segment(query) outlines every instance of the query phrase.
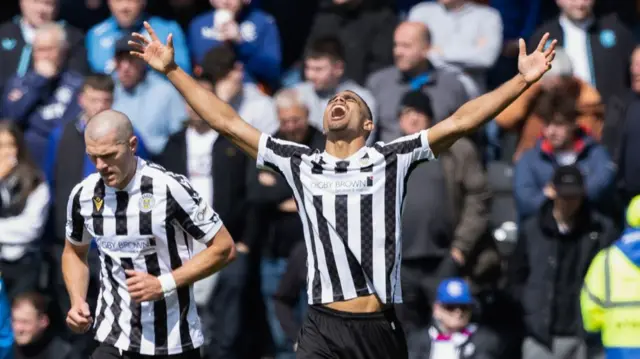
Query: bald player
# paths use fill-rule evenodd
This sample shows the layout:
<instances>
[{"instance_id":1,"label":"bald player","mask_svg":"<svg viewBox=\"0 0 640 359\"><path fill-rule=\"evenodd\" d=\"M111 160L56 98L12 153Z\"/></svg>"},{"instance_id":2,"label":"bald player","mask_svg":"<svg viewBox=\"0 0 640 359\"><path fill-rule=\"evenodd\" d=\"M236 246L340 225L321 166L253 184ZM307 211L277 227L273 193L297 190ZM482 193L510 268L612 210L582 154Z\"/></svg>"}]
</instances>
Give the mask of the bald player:
<instances>
[{"instance_id":1,"label":"bald player","mask_svg":"<svg viewBox=\"0 0 640 359\"><path fill-rule=\"evenodd\" d=\"M110 109L90 118L85 131L86 152L98 170L74 187L70 195L67 209L66 242L62 258L62 270L72 306L65 321L75 333L84 333L93 328L96 340L101 344L92 355L91 359L156 357L165 358L200 358L199 348L204 342L192 290L193 283L216 272L235 258L235 244L219 217L191 186L185 177L171 173L159 166L142 160L135 155L137 141L130 121L124 114ZM101 262L101 287L96 310L92 314L86 301L89 273L86 257L92 238L96 241ZM208 248L193 257L192 252L194 239L204 243Z\"/></svg>"}]
</instances>

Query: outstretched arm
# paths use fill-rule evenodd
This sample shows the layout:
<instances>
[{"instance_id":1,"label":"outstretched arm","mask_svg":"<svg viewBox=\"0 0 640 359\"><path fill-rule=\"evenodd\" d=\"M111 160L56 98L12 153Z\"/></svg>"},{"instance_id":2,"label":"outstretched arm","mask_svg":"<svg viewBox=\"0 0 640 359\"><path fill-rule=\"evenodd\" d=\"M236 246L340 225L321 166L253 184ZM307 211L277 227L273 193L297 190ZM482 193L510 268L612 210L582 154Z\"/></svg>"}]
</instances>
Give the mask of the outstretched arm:
<instances>
[{"instance_id":1,"label":"outstretched arm","mask_svg":"<svg viewBox=\"0 0 640 359\"><path fill-rule=\"evenodd\" d=\"M428 133L428 141L433 152L436 156L451 146L455 141L473 131L492 119L524 92L529 86L539 80L551 67L551 62L555 54L556 39L545 51L544 47L549 37L547 32L542 38L536 50L530 55L526 55L526 46L524 40L520 39L520 52L518 62L519 74L495 90L468 102L459 109L450 117L434 126Z\"/></svg>"},{"instance_id":2,"label":"outstretched arm","mask_svg":"<svg viewBox=\"0 0 640 359\"><path fill-rule=\"evenodd\" d=\"M258 147L261 133L256 129L242 120L232 107L227 104L210 91L203 88L189 75L183 70L177 66L174 60L173 35L168 36L166 45L161 42L150 25L145 21L144 26L152 39L148 39L137 32L132 34L139 42L130 41L129 44L132 48L131 54L142 59L156 70L166 75L171 82L194 110L203 119L215 130L230 140L253 158L257 157Z\"/></svg>"}]
</instances>

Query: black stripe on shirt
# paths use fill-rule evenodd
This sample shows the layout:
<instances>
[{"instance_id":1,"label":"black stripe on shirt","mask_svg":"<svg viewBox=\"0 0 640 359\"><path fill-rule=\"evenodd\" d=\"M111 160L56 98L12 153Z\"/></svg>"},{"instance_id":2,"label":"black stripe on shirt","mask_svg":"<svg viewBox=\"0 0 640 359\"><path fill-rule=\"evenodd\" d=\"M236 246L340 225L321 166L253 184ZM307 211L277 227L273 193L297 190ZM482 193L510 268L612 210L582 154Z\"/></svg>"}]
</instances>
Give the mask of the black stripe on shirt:
<instances>
[{"instance_id":1,"label":"black stripe on shirt","mask_svg":"<svg viewBox=\"0 0 640 359\"><path fill-rule=\"evenodd\" d=\"M385 156L386 165L385 166L384 208L385 228L385 268L386 294L387 302L393 302L393 293L395 293L395 283L392 289L391 275L396 264L396 233L396 183L398 171L398 158L396 154Z\"/></svg>"},{"instance_id":2,"label":"black stripe on shirt","mask_svg":"<svg viewBox=\"0 0 640 359\"><path fill-rule=\"evenodd\" d=\"M140 210L139 217L139 230L141 235L153 235L153 220L152 211L145 211ZM149 176L143 175L141 178L141 185L140 187L141 195L153 195L153 178Z\"/></svg>"},{"instance_id":3,"label":"black stripe on shirt","mask_svg":"<svg viewBox=\"0 0 640 359\"><path fill-rule=\"evenodd\" d=\"M103 213L105 205L104 203L105 193L105 185L103 179L99 179L96 184L94 190L94 195L92 199L92 204L93 208L92 215L92 219L94 234L97 236L103 236L104 234L103 226L104 222Z\"/></svg>"},{"instance_id":4,"label":"black stripe on shirt","mask_svg":"<svg viewBox=\"0 0 640 359\"><path fill-rule=\"evenodd\" d=\"M333 289L333 301L340 301L344 299L344 293L342 289L340 278L337 269L336 261L330 240L328 223L323 214L323 207L322 196L316 195L313 198L313 205L316 211L316 219L318 224L319 240L324 248L325 259Z\"/></svg>"},{"instance_id":5,"label":"black stripe on shirt","mask_svg":"<svg viewBox=\"0 0 640 359\"><path fill-rule=\"evenodd\" d=\"M82 241L84 232L84 219L80 212L81 208L80 203L80 196L83 189L81 186L73 198L72 203L71 214L72 228L71 239L78 241Z\"/></svg>"},{"instance_id":6,"label":"black stripe on shirt","mask_svg":"<svg viewBox=\"0 0 640 359\"><path fill-rule=\"evenodd\" d=\"M97 314L94 328L97 330L105 319L105 315L106 309L108 305L105 298L106 288L105 281L107 280L102 269L103 265L106 269L106 264L101 264L100 277L100 289L99 298L101 298L100 312ZM104 263L104 257L107 255L100 252L100 257Z\"/></svg>"},{"instance_id":7,"label":"black stripe on shirt","mask_svg":"<svg viewBox=\"0 0 640 359\"><path fill-rule=\"evenodd\" d=\"M356 291L359 295L368 293L367 283L363 274L363 271L357 259L349 248L348 229L349 225L348 220L348 195L335 195L335 210L336 232L338 236L342 241L344 243L347 260L351 275L353 279Z\"/></svg>"},{"instance_id":8,"label":"black stripe on shirt","mask_svg":"<svg viewBox=\"0 0 640 359\"><path fill-rule=\"evenodd\" d=\"M115 193L116 197L116 208L115 215L116 235L128 235L127 214L127 209L129 201L129 196L128 192L122 191L118 191Z\"/></svg>"},{"instance_id":9,"label":"black stripe on shirt","mask_svg":"<svg viewBox=\"0 0 640 359\"><path fill-rule=\"evenodd\" d=\"M118 320L122 314L121 306L123 302L118 290L118 283L115 278L114 273L114 264L112 259L109 255L105 255L104 258L105 265L109 282L112 288L110 292L113 299L112 303L109 307L111 312L113 313L114 319L111 329L105 340L105 343L114 345L117 341L122 332L122 329L119 324Z\"/></svg>"},{"instance_id":10,"label":"black stripe on shirt","mask_svg":"<svg viewBox=\"0 0 640 359\"><path fill-rule=\"evenodd\" d=\"M166 355L168 351L167 347L168 337L167 314L167 305L165 299L163 298L153 302L154 334L154 339L155 355ZM161 275L161 271L157 254L151 254L144 257L146 266L149 274L157 277ZM173 229L173 225L167 221L166 225L167 235L170 227Z\"/></svg>"},{"instance_id":11,"label":"black stripe on shirt","mask_svg":"<svg viewBox=\"0 0 640 359\"><path fill-rule=\"evenodd\" d=\"M307 147L286 144L277 142L270 137L268 137L266 144L266 148L272 151L277 156L287 158L293 157L295 154L300 155L304 154L309 155L314 151Z\"/></svg>"},{"instance_id":12,"label":"black stripe on shirt","mask_svg":"<svg viewBox=\"0 0 640 359\"><path fill-rule=\"evenodd\" d=\"M135 302L131 299L129 306L132 315L130 321L130 325L131 329L130 334L130 349L139 349L141 346L142 329L141 312L141 304ZM121 258L121 265L124 270L134 270L134 266L132 258Z\"/></svg>"},{"instance_id":13,"label":"black stripe on shirt","mask_svg":"<svg viewBox=\"0 0 640 359\"><path fill-rule=\"evenodd\" d=\"M181 343L184 350L188 350L193 349L193 343L190 336L188 316L191 300L189 286L178 287L177 293L180 313L180 321L179 325L180 329ZM179 254L175 229L169 221L166 229L167 237L167 242L169 254L171 269L175 270L182 266L182 261ZM202 238L204 235L200 229L193 224L187 214L182 209L170 192L167 187L167 199L168 203L167 210L173 212L175 218L186 217L186 219L182 218L185 222L178 219L182 224L189 220L184 229L196 227L202 235L198 237L191 235L196 238ZM168 212L166 218L170 218L170 212Z\"/></svg>"},{"instance_id":14,"label":"black stripe on shirt","mask_svg":"<svg viewBox=\"0 0 640 359\"><path fill-rule=\"evenodd\" d=\"M167 217L167 221L171 223L170 219L176 219L184 231L186 231L189 235L195 239L199 240L203 238L205 234L192 220L186 211L182 207L175 199L171 193L169 187L167 187L167 211L168 209Z\"/></svg>"},{"instance_id":15,"label":"black stripe on shirt","mask_svg":"<svg viewBox=\"0 0 640 359\"><path fill-rule=\"evenodd\" d=\"M422 134L419 134L418 136L412 139L407 140L388 144L381 146L376 144L374 147L376 150L384 155L397 154L405 154L413 152L413 151L422 147L422 143L421 138Z\"/></svg>"},{"instance_id":16,"label":"black stripe on shirt","mask_svg":"<svg viewBox=\"0 0 640 359\"><path fill-rule=\"evenodd\" d=\"M297 157L291 157L291 168L294 185L299 197L302 201L302 203L296 203L298 208L304 208L306 213L305 217L307 222L311 245L311 254L314 259L314 275L313 282L308 284L311 285L312 299L314 302L322 297L322 290L320 278L320 273L318 265L318 261L315 237L312 224L304 202L304 190L300 176L300 170L301 158ZM308 270L312 270L310 267Z\"/></svg>"}]
</instances>

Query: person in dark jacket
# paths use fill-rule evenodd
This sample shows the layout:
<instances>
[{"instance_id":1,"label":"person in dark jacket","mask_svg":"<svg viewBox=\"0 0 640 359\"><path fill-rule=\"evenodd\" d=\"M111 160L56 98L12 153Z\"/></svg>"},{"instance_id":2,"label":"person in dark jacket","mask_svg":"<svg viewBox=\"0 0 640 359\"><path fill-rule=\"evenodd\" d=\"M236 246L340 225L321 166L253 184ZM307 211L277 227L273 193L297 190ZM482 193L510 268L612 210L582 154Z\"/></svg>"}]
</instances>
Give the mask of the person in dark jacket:
<instances>
[{"instance_id":1,"label":"person in dark jacket","mask_svg":"<svg viewBox=\"0 0 640 359\"><path fill-rule=\"evenodd\" d=\"M585 188L588 201L604 210L609 208L615 177L615 167L604 147L599 144L580 127L576 125L576 98L567 93L556 90L551 90L541 95L536 106L538 114L544 123L543 135L533 148L522 154L515 167L514 178L514 192L519 218L524 219L536 213L547 199L553 199L555 195L550 182L557 167L576 164L581 170L585 178Z\"/></svg>"},{"instance_id":2,"label":"person in dark jacket","mask_svg":"<svg viewBox=\"0 0 640 359\"><path fill-rule=\"evenodd\" d=\"M15 339L15 359L80 359L79 353L73 349L70 345L62 340L51 330L49 317L47 314L47 304L45 298L40 294L33 292L22 294L13 301L12 308L12 322Z\"/></svg>"},{"instance_id":3,"label":"person in dark jacket","mask_svg":"<svg viewBox=\"0 0 640 359\"><path fill-rule=\"evenodd\" d=\"M363 86L368 76L374 72L393 64L393 37L395 28L398 23L398 19L393 10L385 1L379 0L362 1L358 0L320 0L319 9L313 22L308 41L310 43L321 37L332 36L338 37L344 45L345 51L345 61L348 65L345 70L345 77L353 80Z\"/></svg>"},{"instance_id":4,"label":"person in dark jacket","mask_svg":"<svg viewBox=\"0 0 640 359\"><path fill-rule=\"evenodd\" d=\"M574 68L574 75L586 82L596 87L605 102L613 95L622 91L628 87L629 81L628 69L631 53L635 45L632 33L616 15L596 16L593 11L595 0L584 1L562 0L555 0L562 11L560 15L540 26L530 39L537 39L545 33L549 32L552 38L557 39L559 47L563 47L569 55Z\"/></svg>"},{"instance_id":5,"label":"person in dark jacket","mask_svg":"<svg viewBox=\"0 0 640 359\"><path fill-rule=\"evenodd\" d=\"M634 140L640 137L640 46L633 51L630 70L631 76L631 88L623 93L613 96L607 105L605 116L602 143L611 154L613 160L617 165L617 183L621 201L625 204L640 193L640 163L637 159L637 155L640 151L640 142Z\"/></svg>"},{"instance_id":6,"label":"person in dark jacket","mask_svg":"<svg viewBox=\"0 0 640 359\"><path fill-rule=\"evenodd\" d=\"M253 168L248 171L248 199L253 206L257 207L257 227L262 228L259 240L254 241L260 244L261 262L261 278L262 294L266 309L269 324L275 348L275 359L294 358L293 344L280 325L275 310L274 297L287 266L289 255L296 244L304 242L303 230L293 193L283 177L272 172ZM306 145L323 152L325 139L320 132L310 125L308 117L309 110L299 89L284 89L274 95L280 127L275 137Z\"/></svg>"},{"instance_id":7,"label":"person in dark jacket","mask_svg":"<svg viewBox=\"0 0 640 359\"><path fill-rule=\"evenodd\" d=\"M187 127L170 137L164 150L155 160L168 170L187 177L196 191L202 195L207 202L215 206L217 212L236 241L237 258L215 277L210 276L194 284L194 294L207 340L205 344L206 350L213 358L228 358L231 353L238 353L243 349L240 344L245 322L249 319L243 301L246 297L249 271L249 249L245 239L247 209L245 178L249 161L247 156L226 138L221 136L202 120L191 107L187 106ZM214 91L213 81L205 75L197 79L202 87ZM196 254L207 247L195 244L193 249Z\"/></svg>"},{"instance_id":8,"label":"person in dark jacket","mask_svg":"<svg viewBox=\"0 0 640 359\"><path fill-rule=\"evenodd\" d=\"M296 347L296 342L298 334L303 322L303 317L306 312L306 302L307 296L305 288L306 284L307 266L307 256L305 242L299 242L292 248L287 262L286 269L282 275L275 293L273 296L275 315L283 331L290 342L294 343L294 350Z\"/></svg>"},{"instance_id":9,"label":"person in dark jacket","mask_svg":"<svg viewBox=\"0 0 640 359\"><path fill-rule=\"evenodd\" d=\"M9 79L5 86L1 101L1 110L2 115L20 123L25 130L25 139L30 153L39 166L43 166L49 134L66 119L65 114L73 105L84 81L82 75L65 67L64 59L69 48L64 29L61 25L51 23L42 26L38 29L33 40L33 56L34 68L22 77L16 75Z\"/></svg>"},{"instance_id":10,"label":"person in dark jacket","mask_svg":"<svg viewBox=\"0 0 640 359\"><path fill-rule=\"evenodd\" d=\"M33 67L34 63L31 56L35 31L42 26L53 21L57 13L58 0L20 0L20 15L11 20L0 25L0 87L10 78L15 75L19 77L25 76ZM68 49L67 68L82 74L88 72L88 65L86 51L84 45L84 36L81 31L67 24L63 21L58 22L64 29L67 37Z\"/></svg>"},{"instance_id":11,"label":"person in dark jacket","mask_svg":"<svg viewBox=\"0 0 640 359\"><path fill-rule=\"evenodd\" d=\"M437 289L436 301L433 307L433 318L431 324L408 336L409 359L495 359L500 358L502 346L499 337L493 332L484 326L473 322L472 315L475 302L468 284L461 278L452 277L442 280Z\"/></svg>"},{"instance_id":12,"label":"person in dark jacket","mask_svg":"<svg viewBox=\"0 0 640 359\"><path fill-rule=\"evenodd\" d=\"M582 283L590 262L601 249L606 247L617 238L618 231L611 220L597 213L587 200L587 180L576 165L559 167L553 175L552 186L556 199L547 200L534 215L522 223L516 247L508 263L508 283L513 296L522 306L525 334L525 340L523 344L523 359L567 358L582 359L586 358L586 346L582 329L579 300Z\"/></svg>"}]
</instances>

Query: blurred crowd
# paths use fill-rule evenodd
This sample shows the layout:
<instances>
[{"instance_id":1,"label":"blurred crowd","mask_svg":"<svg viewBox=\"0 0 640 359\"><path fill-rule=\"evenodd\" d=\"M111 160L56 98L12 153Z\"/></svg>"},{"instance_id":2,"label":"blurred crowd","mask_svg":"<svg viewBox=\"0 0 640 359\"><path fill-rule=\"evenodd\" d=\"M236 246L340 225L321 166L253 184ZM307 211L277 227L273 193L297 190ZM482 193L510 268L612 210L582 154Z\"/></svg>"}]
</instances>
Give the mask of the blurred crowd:
<instances>
[{"instance_id":1,"label":"blurred crowd","mask_svg":"<svg viewBox=\"0 0 640 359\"><path fill-rule=\"evenodd\" d=\"M640 141L640 81L640 1L578 0L313 0L13 0L0 4L0 189L0 358L86 358L95 345L91 335L72 335L63 323L70 305L60 272L60 257L64 243L67 199L73 186L96 169L85 153L83 131L89 118L110 107L128 115L139 139L138 155L188 177L196 190L214 207L237 242L238 257L227 269L197 283L194 289L207 340L202 354L211 359L295 358L295 339L306 308L306 256L302 228L291 189L276 173L261 171L234 145L211 129L186 103L168 81L129 53L130 32L144 32L143 21L149 21L162 40L172 33L178 65L195 76L200 84L234 107L243 119L265 133L323 150L322 115L328 100L340 90L353 90L371 106L376 128L369 141L388 141L423 130L448 117L465 102L491 90L517 73L518 38L534 47L546 31L560 42L552 70L481 130L457 142L436 161L416 167L407 181L409 193L403 208L403 302L397 309L409 339L411 358L601 358L605 350L640 344L640 247L634 246L640 222L627 215L629 203L640 191ZM95 247L89 254L92 277L88 298L94 309L99 288L100 264ZM597 335L609 318L602 310L624 310L625 325L619 324L614 335ZM624 286L623 303L612 300Z\"/></svg>"}]
</instances>

